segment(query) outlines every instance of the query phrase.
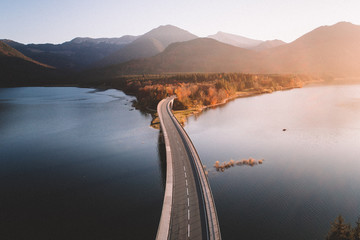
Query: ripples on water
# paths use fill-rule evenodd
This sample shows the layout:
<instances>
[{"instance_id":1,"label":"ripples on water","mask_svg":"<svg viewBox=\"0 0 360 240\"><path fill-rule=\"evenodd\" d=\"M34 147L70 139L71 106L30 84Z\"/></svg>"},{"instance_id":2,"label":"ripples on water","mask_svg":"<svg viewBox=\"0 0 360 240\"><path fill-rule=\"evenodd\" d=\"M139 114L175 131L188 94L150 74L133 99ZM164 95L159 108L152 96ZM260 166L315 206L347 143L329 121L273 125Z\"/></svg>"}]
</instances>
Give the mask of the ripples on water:
<instances>
[{"instance_id":1,"label":"ripples on water","mask_svg":"<svg viewBox=\"0 0 360 240\"><path fill-rule=\"evenodd\" d=\"M0 239L154 239L161 212L163 193L163 180L161 176L163 165L158 157L158 131L148 127L152 118L132 109L130 102L134 99L116 90L98 91L91 89L69 88L12 88L14 89L0 89L0 231Z\"/></svg>"},{"instance_id":2,"label":"ripples on water","mask_svg":"<svg viewBox=\"0 0 360 240\"><path fill-rule=\"evenodd\" d=\"M132 109L131 98L116 90L99 91L92 89L66 88L16 88L12 89L0 89L0 197L0 236L5 239L154 239L161 211L165 174L164 147L158 131L148 127L152 118ZM360 141L360 85L312 87L235 100L222 107L209 110L197 117L190 118L186 128L199 153L204 165L211 166L217 161L221 162L243 158L266 159L265 163L256 167L234 167L220 173L208 166L210 181L217 207L223 239L324 239L330 224L340 212L348 222L354 222L360 213Z\"/></svg>"},{"instance_id":3,"label":"ripples on water","mask_svg":"<svg viewBox=\"0 0 360 240\"><path fill-rule=\"evenodd\" d=\"M209 171L209 177L217 207L223 239L324 239L332 221L340 213L350 222L354 222L360 214L360 103L360 85L346 85L341 86L311 87L241 99L233 101L221 108L209 110L197 117L192 117L185 128L192 139L204 164L211 167L216 160L221 162L251 157L258 159L266 159L266 163L257 168L231 168L224 172ZM288 131L282 131L285 127Z\"/></svg>"}]
</instances>

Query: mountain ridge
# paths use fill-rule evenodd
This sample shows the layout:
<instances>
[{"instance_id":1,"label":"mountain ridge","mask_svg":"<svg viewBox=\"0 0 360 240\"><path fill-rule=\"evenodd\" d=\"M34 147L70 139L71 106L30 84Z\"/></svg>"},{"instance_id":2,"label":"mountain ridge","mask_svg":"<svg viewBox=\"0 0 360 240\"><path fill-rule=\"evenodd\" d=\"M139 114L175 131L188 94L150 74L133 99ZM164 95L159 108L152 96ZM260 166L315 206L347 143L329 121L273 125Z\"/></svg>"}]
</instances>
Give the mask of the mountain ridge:
<instances>
[{"instance_id":1,"label":"mountain ridge","mask_svg":"<svg viewBox=\"0 0 360 240\"><path fill-rule=\"evenodd\" d=\"M180 43L175 43L170 45L161 53L153 57L139 60L134 60L123 64L115 65L111 68L107 68L107 73L111 69L118 74L184 72L236 72L261 73L293 73L316 74L328 74L336 76L360 76L360 31L360 26L349 23L339 23L331 26L323 26L315 29L307 33L290 43L278 46L260 51L248 50L219 42L213 39L205 38L201 38Z\"/></svg>"},{"instance_id":2,"label":"mountain ridge","mask_svg":"<svg viewBox=\"0 0 360 240\"><path fill-rule=\"evenodd\" d=\"M5 42L1 40L0 41L0 56L3 57L12 57L21 59L47 68L52 68L54 67L50 66L47 65L34 60L13 48Z\"/></svg>"},{"instance_id":3,"label":"mountain ridge","mask_svg":"<svg viewBox=\"0 0 360 240\"><path fill-rule=\"evenodd\" d=\"M223 31L218 31L217 33L213 35L210 35L206 38L211 38L223 43L229 44L234 46L249 49L255 47L263 42L262 40L257 40L249 38L234 34L222 32Z\"/></svg>"},{"instance_id":4,"label":"mountain ridge","mask_svg":"<svg viewBox=\"0 0 360 240\"><path fill-rule=\"evenodd\" d=\"M262 64L266 65L268 70L279 72L308 73L326 73L339 76L346 75L360 75L360 61L358 57L360 54L360 26L345 22L341 22L336 24L328 26L321 26L307 33L290 43L269 49L263 51L263 60Z\"/></svg>"},{"instance_id":5,"label":"mountain ridge","mask_svg":"<svg viewBox=\"0 0 360 240\"><path fill-rule=\"evenodd\" d=\"M29 85L41 83L45 81L50 82L54 80L59 76L55 69L51 67L44 64L38 62L26 56L2 41L0 41L0 87L7 87Z\"/></svg>"},{"instance_id":6,"label":"mountain ridge","mask_svg":"<svg viewBox=\"0 0 360 240\"><path fill-rule=\"evenodd\" d=\"M101 38L97 39L91 38L75 38L61 44L24 44L10 40L2 40L9 45L25 55L35 60L55 67L59 69L76 70L82 70L97 61L130 43L131 43L133 38L136 39L135 36L125 36L118 38Z\"/></svg>"},{"instance_id":7,"label":"mountain ridge","mask_svg":"<svg viewBox=\"0 0 360 240\"><path fill-rule=\"evenodd\" d=\"M268 49L280 46L286 44L287 44L287 43L281 40L276 39L272 40L268 40L263 42L256 46L250 49L253 50L258 51L262 51Z\"/></svg>"},{"instance_id":8,"label":"mountain ridge","mask_svg":"<svg viewBox=\"0 0 360 240\"><path fill-rule=\"evenodd\" d=\"M95 44L101 43L116 44L114 45L128 44L132 42L138 38L140 36L125 35L124 36L116 38L99 38L81 37L77 37L69 41L69 42L74 43L76 43L80 44L85 42L92 43L97 43ZM63 42L66 43L68 42Z\"/></svg>"},{"instance_id":9,"label":"mountain ridge","mask_svg":"<svg viewBox=\"0 0 360 240\"><path fill-rule=\"evenodd\" d=\"M170 25L160 26L138 37L122 49L122 57L130 60L116 64L105 65L88 70L83 74L97 73L93 76L112 78L128 74L150 74L184 72L236 72L274 74L290 74L294 73L324 75L339 77L360 77L360 26L347 22L340 22L333 25L319 27L301 36L292 42L286 43L279 40L264 41L255 48L246 49L223 43L211 38L200 38L184 30ZM93 41L86 38L76 38L71 40L83 46L84 42ZM102 39L97 39L96 44L90 43L92 47L101 43ZM22 46L22 44L7 40L10 44ZM53 45L43 44L42 47L51 49ZM36 53L37 49L33 47L32 51ZM259 49L262 45L271 45L266 46ZM173 30L176 34L171 34Z\"/></svg>"},{"instance_id":10,"label":"mountain ridge","mask_svg":"<svg viewBox=\"0 0 360 240\"><path fill-rule=\"evenodd\" d=\"M101 60L95 65L101 67L108 65L111 65L132 60L136 58L141 58L150 57L155 55L161 52L170 44L176 42L180 42L189 40L197 38L197 36L187 31L177 27L170 25L162 25L142 35L133 42L128 45L122 49L115 52Z\"/></svg>"}]
</instances>

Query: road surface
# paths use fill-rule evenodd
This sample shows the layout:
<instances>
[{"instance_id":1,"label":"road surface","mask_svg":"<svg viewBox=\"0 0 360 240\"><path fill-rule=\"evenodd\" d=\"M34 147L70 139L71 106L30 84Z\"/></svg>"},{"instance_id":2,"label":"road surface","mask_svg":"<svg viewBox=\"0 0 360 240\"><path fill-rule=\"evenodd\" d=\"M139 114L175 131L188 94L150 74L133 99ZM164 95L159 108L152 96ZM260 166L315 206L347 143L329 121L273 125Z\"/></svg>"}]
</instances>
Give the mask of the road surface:
<instances>
[{"instance_id":1,"label":"road surface","mask_svg":"<svg viewBox=\"0 0 360 240\"><path fill-rule=\"evenodd\" d=\"M185 131L177 121L171 111L172 106L175 96L171 96L161 101L158 106L158 113L164 137L166 149L167 167L167 173L166 186L162 214L157 235L157 239L221 239L220 231L214 202L209 184L206 175L194 146Z\"/></svg>"}]
</instances>

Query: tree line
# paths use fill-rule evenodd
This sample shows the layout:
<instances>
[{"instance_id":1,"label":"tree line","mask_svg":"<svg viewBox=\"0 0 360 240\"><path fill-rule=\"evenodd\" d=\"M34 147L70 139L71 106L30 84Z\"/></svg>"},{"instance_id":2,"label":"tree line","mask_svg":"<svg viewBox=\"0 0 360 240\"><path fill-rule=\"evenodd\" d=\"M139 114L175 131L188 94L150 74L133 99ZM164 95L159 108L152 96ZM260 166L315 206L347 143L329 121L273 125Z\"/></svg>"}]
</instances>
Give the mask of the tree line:
<instances>
[{"instance_id":1,"label":"tree line","mask_svg":"<svg viewBox=\"0 0 360 240\"><path fill-rule=\"evenodd\" d=\"M236 93L243 92L264 93L293 88L301 87L307 82L314 80L314 78L306 75L293 75L295 74L282 75L231 73L189 73L185 74L171 74L149 75L141 75L123 76L112 82L112 85L115 85L126 93L137 96L137 106L142 107L156 109L156 106L160 100L168 96L175 94L177 95L177 99L175 103L175 109L186 109L194 107L200 107L213 105L221 103L227 98L235 96Z\"/></svg>"},{"instance_id":2,"label":"tree line","mask_svg":"<svg viewBox=\"0 0 360 240\"><path fill-rule=\"evenodd\" d=\"M331 223L331 227L328 234L326 238L326 240L360 240L360 216L358 219L355 223L355 226L353 227L349 224L345 222L344 218L340 215L333 221L335 222Z\"/></svg>"}]
</instances>

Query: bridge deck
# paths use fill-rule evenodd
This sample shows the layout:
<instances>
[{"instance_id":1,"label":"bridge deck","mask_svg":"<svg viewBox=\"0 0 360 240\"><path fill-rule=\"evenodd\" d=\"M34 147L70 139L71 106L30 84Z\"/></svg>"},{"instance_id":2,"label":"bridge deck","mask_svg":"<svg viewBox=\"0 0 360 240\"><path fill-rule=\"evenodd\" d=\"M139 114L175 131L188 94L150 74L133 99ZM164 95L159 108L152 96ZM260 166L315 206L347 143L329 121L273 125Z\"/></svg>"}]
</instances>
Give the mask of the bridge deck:
<instances>
[{"instance_id":1,"label":"bridge deck","mask_svg":"<svg viewBox=\"0 0 360 240\"><path fill-rule=\"evenodd\" d=\"M165 140L167 163L167 180L162 214L157 235L157 239L221 239L215 206L207 179L195 149L183 128L179 124L171 112L171 108L174 97L170 97L161 101L158 106L158 112Z\"/></svg>"}]
</instances>

